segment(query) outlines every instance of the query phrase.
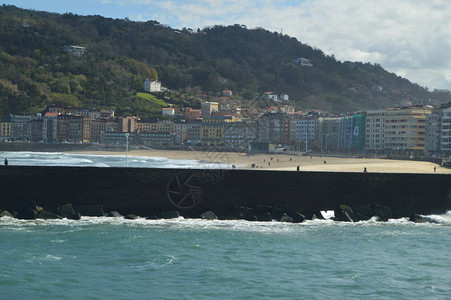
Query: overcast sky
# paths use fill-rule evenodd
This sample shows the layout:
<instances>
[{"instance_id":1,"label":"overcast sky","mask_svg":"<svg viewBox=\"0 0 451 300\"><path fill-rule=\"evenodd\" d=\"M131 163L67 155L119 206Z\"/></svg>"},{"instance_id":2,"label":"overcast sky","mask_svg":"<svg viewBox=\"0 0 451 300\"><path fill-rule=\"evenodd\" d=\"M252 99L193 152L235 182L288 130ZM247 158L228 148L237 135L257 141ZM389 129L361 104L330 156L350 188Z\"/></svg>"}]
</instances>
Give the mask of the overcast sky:
<instances>
[{"instance_id":1,"label":"overcast sky","mask_svg":"<svg viewBox=\"0 0 451 300\"><path fill-rule=\"evenodd\" d=\"M0 1L3 4L10 4L23 8L62 13L69 12L81 15L101 15L107 17L140 21L154 20L175 28L189 27L195 29L213 25L246 24L248 28L261 27L271 31L276 31L296 37L301 42L320 49L327 54L334 54L338 60L356 61L378 63L386 69L430 89L451 89L451 0L281 0L277 1L263 0L164 0L16 0Z\"/></svg>"}]
</instances>

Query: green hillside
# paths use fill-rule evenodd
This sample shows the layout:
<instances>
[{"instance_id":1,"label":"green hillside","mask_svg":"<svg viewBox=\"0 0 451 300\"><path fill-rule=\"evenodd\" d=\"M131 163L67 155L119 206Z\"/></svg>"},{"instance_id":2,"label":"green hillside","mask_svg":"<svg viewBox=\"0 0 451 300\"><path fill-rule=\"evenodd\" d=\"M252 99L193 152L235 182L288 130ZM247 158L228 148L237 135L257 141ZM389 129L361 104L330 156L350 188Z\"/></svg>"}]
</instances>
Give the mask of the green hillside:
<instances>
[{"instance_id":1,"label":"green hillside","mask_svg":"<svg viewBox=\"0 0 451 300\"><path fill-rule=\"evenodd\" d=\"M13 6L2 5L0 11L0 117L10 114L29 114L42 111L48 104L83 105L116 109L118 113L148 116L158 114L165 103L178 105L182 108L187 105L198 106L198 95L217 96L224 89L232 89L237 100L244 105L262 92L269 91L288 94L296 108L316 108L336 112L353 111L399 105L407 101L423 103L429 99L449 100L449 93L433 93L376 65L365 63L339 62L332 56L325 55L322 51L301 43L294 38L260 29L249 30L238 25L225 27L221 26L194 30L188 29L176 30L162 25L155 21L137 22L93 16L64 15L20 9ZM147 78L158 79L171 91L154 99L142 98L143 81ZM77 45L85 47L87 51L82 57L77 57L64 51L64 45ZM314 67L305 67L294 61L300 57L309 59Z\"/></svg>"}]
</instances>

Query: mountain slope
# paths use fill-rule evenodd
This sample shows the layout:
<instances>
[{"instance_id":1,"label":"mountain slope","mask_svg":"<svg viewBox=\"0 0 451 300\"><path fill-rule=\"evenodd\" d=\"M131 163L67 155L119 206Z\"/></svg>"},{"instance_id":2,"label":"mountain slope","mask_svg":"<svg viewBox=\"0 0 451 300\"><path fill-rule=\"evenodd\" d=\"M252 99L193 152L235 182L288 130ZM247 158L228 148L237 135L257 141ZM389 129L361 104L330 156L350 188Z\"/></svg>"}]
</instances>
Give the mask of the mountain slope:
<instances>
[{"instance_id":1,"label":"mountain slope","mask_svg":"<svg viewBox=\"0 0 451 300\"><path fill-rule=\"evenodd\" d=\"M144 78L158 78L167 87L181 93L166 95L175 103L186 105L185 97L195 94L205 94L215 96L225 88L232 89L237 98L244 103L264 91L289 94L293 104L300 108L316 108L339 112L395 106L408 101L416 103L438 98L443 101L449 101L449 93L432 93L409 81L386 71L377 65L336 61L333 56L327 56L321 51L301 43L294 38L260 29L249 30L238 25L225 27L217 26L200 30L183 29L179 31L162 25L155 21L135 22L92 16L63 15L19 9L13 6L3 5L0 10L0 116L12 113L33 113L43 110L46 105L53 103L68 105L86 105L115 108L119 113L149 115L159 113L159 106L135 95L142 90ZM76 57L62 50L64 45L80 45L88 50L83 57ZM301 57L309 59L314 67L305 67L294 61Z\"/></svg>"}]
</instances>

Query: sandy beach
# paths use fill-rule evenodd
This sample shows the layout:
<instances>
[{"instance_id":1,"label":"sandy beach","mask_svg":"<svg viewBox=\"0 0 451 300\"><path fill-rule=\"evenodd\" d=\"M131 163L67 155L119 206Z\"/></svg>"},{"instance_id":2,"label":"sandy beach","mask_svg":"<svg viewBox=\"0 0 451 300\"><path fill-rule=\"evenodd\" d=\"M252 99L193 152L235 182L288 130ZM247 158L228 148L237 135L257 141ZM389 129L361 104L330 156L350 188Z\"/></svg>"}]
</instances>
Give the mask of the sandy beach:
<instances>
[{"instance_id":1,"label":"sandy beach","mask_svg":"<svg viewBox=\"0 0 451 300\"><path fill-rule=\"evenodd\" d=\"M410 173L434 173L434 166L436 173L447 173L451 174L451 169L443 168L436 164L428 162L411 161L363 158L342 158L318 156L293 156L282 154L255 154L248 156L244 153L224 152L179 151L169 150L133 150L128 153L129 156L137 156L158 157L174 159L183 159L200 160L212 162L221 162L236 166L237 168L246 169L252 169L252 164L255 164L255 169L274 170L289 170L296 171L298 165L301 171L323 171L346 172L363 172L364 168L369 172ZM125 152L101 151L88 151L78 152L70 152L94 155L125 155Z\"/></svg>"}]
</instances>

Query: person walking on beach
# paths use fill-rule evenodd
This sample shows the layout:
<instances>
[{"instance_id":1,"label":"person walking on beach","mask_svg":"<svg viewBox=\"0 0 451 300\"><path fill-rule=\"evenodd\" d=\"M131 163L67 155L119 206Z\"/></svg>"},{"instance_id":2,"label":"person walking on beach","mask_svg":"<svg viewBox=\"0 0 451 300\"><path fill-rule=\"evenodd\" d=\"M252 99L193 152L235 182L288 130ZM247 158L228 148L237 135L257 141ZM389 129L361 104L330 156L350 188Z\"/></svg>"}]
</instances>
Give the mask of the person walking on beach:
<instances>
[{"instance_id":1,"label":"person walking on beach","mask_svg":"<svg viewBox=\"0 0 451 300\"><path fill-rule=\"evenodd\" d=\"M436 171L436 166L434 166L434 174Z\"/></svg>"},{"instance_id":2,"label":"person walking on beach","mask_svg":"<svg viewBox=\"0 0 451 300\"><path fill-rule=\"evenodd\" d=\"M300 166L298 164L297 169L297 171L300 171Z\"/></svg>"},{"instance_id":3,"label":"person walking on beach","mask_svg":"<svg viewBox=\"0 0 451 300\"><path fill-rule=\"evenodd\" d=\"M8 160L6 158L4 161L4 165L7 166L8 164Z\"/></svg>"}]
</instances>

